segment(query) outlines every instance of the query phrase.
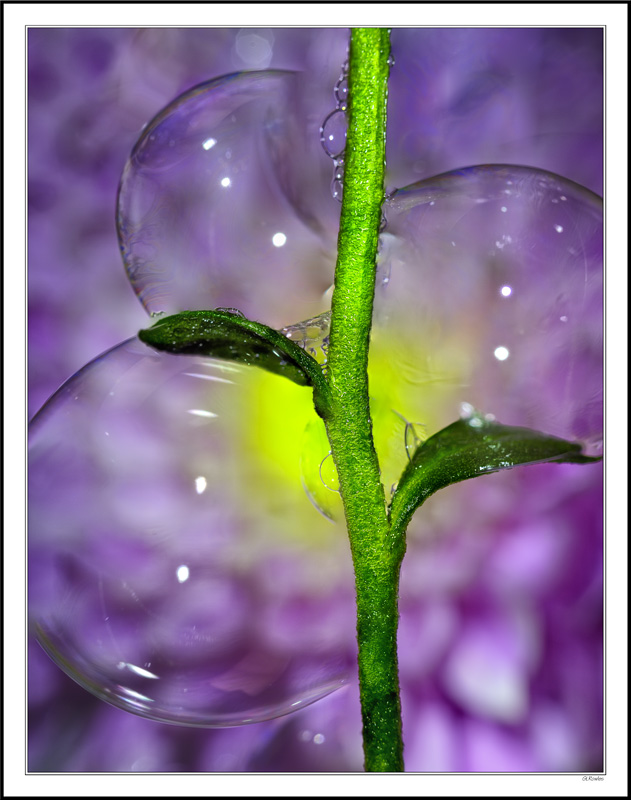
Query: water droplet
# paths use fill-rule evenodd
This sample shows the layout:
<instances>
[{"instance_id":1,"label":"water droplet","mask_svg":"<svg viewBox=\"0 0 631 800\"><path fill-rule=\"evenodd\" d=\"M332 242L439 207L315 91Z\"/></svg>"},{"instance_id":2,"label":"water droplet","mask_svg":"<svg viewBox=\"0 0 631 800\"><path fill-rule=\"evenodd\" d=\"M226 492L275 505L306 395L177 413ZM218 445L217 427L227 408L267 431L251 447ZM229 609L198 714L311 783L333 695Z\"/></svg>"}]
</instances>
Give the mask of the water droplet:
<instances>
[{"instance_id":1,"label":"water droplet","mask_svg":"<svg viewBox=\"0 0 631 800\"><path fill-rule=\"evenodd\" d=\"M486 424L495 420L495 415L488 413L485 414L479 411L471 404L467 402L462 402L460 405L460 419L465 420L472 428L483 428Z\"/></svg>"},{"instance_id":2,"label":"water droplet","mask_svg":"<svg viewBox=\"0 0 631 800\"><path fill-rule=\"evenodd\" d=\"M334 166L333 177L331 185L331 195L341 203L343 191L344 169L344 162L343 158L339 158L334 161Z\"/></svg>"},{"instance_id":3,"label":"water droplet","mask_svg":"<svg viewBox=\"0 0 631 800\"><path fill-rule=\"evenodd\" d=\"M177 358L149 351L135 337L85 366L34 418L29 432L29 623L51 658L82 686L113 705L161 722L210 727L256 722L294 712L346 683L347 653L355 638L352 609L352 569L342 533L314 512L295 473L305 421L321 422L297 386L257 369L231 365L231 383L191 379L191 374L211 374L224 364L210 359ZM212 407L217 416L205 427L189 410ZM322 640L322 619L331 620L334 602L337 631L326 641ZM256 419L256 447L243 430L243 419ZM314 469L322 493L341 504L339 496L322 486L318 473L322 449ZM308 587L328 581L331 588L312 596ZM295 607L302 607L307 592L310 613L296 617ZM349 596L349 609L338 612L344 595Z\"/></svg>"},{"instance_id":4,"label":"water droplet","mask_svg":"<svg viewBox=\"0 0 631 800\"><path fill-rule=\"evenodd\" d=\"M335 96L338 106L341 110L346 110L348 103L348 79L346 74L342 72L335 86L334 91Z\"/></svg>"},{"instance_id":5,"label":"water droplet","mask_svg":"<svg viewBox=\"0 0 631 800\"><path fill-rule=\"evenodd\" d=\"M343 196L343 170L337 170L335 172L333 179L331 183L331 194L334 199L341 203Z\"/></svg>"},{"instance_id":6,"label":"water droplet","mask_svg":"<svg viewBox=\"0 0 631 800\"><path fill-rule=\"evenodd\" d=\"M387 286L390 280L391 270L391 263L388 261L384 261L380 263L379 258L377 261L377 273L376 278L379 285L383 286Z\"/></svg>"},{"instance_id":7,"label":"water droplet","mask_svg":"<svg viewBox=\"0 0 631 800\"><path fill-rule=\"evenodd\" d=\"M418 447L428 438L425 424L417 422L410 422L401 414L397 411L393 410L396 415L404 422L404 444L408 459L411 460Z\"/></svg>"},{"instance_id":8,"label":"water droplet","mask_svg":"<svg viewBox=\"0 0 631 800\"><path fill-rule=\"evenodd\" d=\"M333 460L332 453L329 451L320 464L319 470L320 478L325 487L331 491L339 493L339 481L337 475L337 471Z\"/></svg>"},{"instance_id":9,"label":"water droplet","mask_svg":"<svg viewBox=\"0 0 631 800\"><path fill-rule=\"evenodd\" d=\"M323 473L330 485L326 485L321 474L321 469L328 456L330 446L322 420L318 419L309 423L304 432L300 461L300 470L302 485L307 496L315 508L328 520L334 521L343 519L343 510L339 490L329 486L336 486L337 476L332 458L328 459L330 463L324 464Z\"/></svg>"},{"instance_id":10,"label":"water droplet","mask_svg":"<svg viewBox=\"0 0 631 800\"><path fill-rule=\"evenodd\" d=\"M240 318L246 318L242 311L237 308L231 307L223 307L219 306L214 310L227 313ZM248 340L244 340L244 344L247 344Z\"/></svg>"},{"instance_id":11,"label":"water droplet","mask_svg":"<svg viewBox=\"0 0 631 800\"><path fill-rule=\"evenodd\" d=\"M320 130L320 140L323 148L328 156L333 159L337 159L343 154L346 143L346 136L347 122L345 113L341 109L337 108L328 114L323 123Z\"/></svg>"},{"instance_id":12,"label":"water droplet","mask_svg":"<svg viewBox=\"0 0 631 800\"><path fill-rule=\"evenodd\" d=\"M427 438L425 427L422 423L414 423L406 422L404 437L406 453L410 461L418 448ZM423 431L419 431L420 427L422 427Z\"/></svg>"}]
</instances>

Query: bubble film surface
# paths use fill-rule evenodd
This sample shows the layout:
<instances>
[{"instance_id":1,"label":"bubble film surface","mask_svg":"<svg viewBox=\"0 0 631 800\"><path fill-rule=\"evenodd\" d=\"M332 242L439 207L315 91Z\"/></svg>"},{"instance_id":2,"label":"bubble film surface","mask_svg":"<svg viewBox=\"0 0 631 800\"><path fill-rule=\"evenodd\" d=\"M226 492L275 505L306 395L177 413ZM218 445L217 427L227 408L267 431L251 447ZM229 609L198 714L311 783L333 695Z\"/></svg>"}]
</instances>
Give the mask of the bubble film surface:
<instances>
[{"instance_id":1,"label":"bubble film surface","mask_svg":"<svg viewBox=\"0 0 631 800\"><path fill-rule=\"evenodd\" d=\"M602 469L543 465L501 473L454 486L430 499L419 516L421 539L411 539L403 566L399 659L403 696L407 770L435 772L577 772L602 769ZM29 404L33 414L65 378L98 353L147 324L121 270L109 220L121 168L141 126L182 89L231 69L299 69L310 85L291 99L312 120L309 135L273 141L272 166L293 209L315 230L316 210L334 249L339 207L330 197L331 165L320 144L318 128L331 108L331 92L346 52L347 29L274 29L273 58L256 62L241 48L253 31L221 28L52 28L29 29ZM392 30L397 63L390 76L387 186L397 186L462 165L493 162L528 164L557 172L602 192L602 29L554 28L413 28ZM361 771L361 726L357 688L353 684L283 719L235 728L196 730L156 724L101 702L64 675L34 641L29 657L29 771L58 772ZM408 463L402 448L408 420L421 433L424 419L382 394L374 400L395 425L386 443ZM509 676L502 708L489 695L489 676ZM458 663L475 652L477 637L487 655L467 670ZM278 328L322 311L318 307L278 321ZM69 503L77 503L76 487L63 487ZM482 519L473 517L471 502L487 510ZM458 403L449 408L449 422L458 416Z\"/></svg>"},{"instance_id":2,"label":"bubble film surface","mask_svg":"<svg viewBox=\"0 0 631 800\"><path fill-rule=\"evenodd\" d=\"M230 306L239 308L247 316L278 328L322 311L320 296L331 282L334 259L326 251L314 219L301 220L281 187L289 151L296 159L296 122L292 114L296 77L290 72L268 70L227 75L200 85L178 97L146 126L124 169L119 190L117 224L122 257L132 286L147 311L157 313ZM287 308L287 297L292 297L292 308Z\"/></svg>"},{"instance_id":3,"label":"bubble film surface","mask_svg":"<svg viewBox=\"0 0 631 800\"><path fill-rule=\"evenodd\" d=\"M155 720L193 726L228 726L264 720L295 711L345 684L355 635L351 561L343 531L323 518L311 505L300 484L300 442L306 425L316 419L309 391L263 371L214 360L156 354L133 338L95 360L67 382L34 419L31 427L29 455L29 547L30 623L40 643L63 670L93 693L116 706Z\"/></svg>"},{"instance_id":4,"label":"bubble film surface","mask_svg":"<svg viewBox=\"0 0 631 800\"><path fill-rule=\"evenodd\" d=\"M602 454L603 354L603 289L602 208L600 198L557 175L527 168L491 165L455 171L395 191L386 204L387 230L382 234L379 270L389 278L377 283L371 355L375 411L388 431L402 423L389 409L424 425L428 436L454 421L468 409L494 416L500 423L527 426L583 444L588 454Z\"/></svg>"}]
</instances>

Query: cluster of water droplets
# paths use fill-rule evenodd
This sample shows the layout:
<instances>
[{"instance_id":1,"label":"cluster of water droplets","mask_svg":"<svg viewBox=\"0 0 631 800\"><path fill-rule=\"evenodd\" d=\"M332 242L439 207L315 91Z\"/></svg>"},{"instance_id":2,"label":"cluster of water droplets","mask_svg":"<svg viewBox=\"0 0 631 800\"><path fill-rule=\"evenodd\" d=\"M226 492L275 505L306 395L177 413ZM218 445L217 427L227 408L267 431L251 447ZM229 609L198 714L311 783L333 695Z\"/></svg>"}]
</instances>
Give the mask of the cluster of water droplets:
<instances>
[{"instance_id":1,"label":"cluster of water droplets","mask_svg":"<svg viewBox=\"0 0 631 800\"><path fill-rule=\"evenodd\" d=\"M461 420L465 421L470 427L479 429L483 428L489 423L495 421L495 415L491 413L482 413L471 404L465 401L460 404L460 411L459 415Z\"/></svg>"},{"instance_id":2,"label":"cluster of water droplets","mask_svg":"<svg viewBox=\"0 0 631 800\"><path fill-rule=\"evenodd\" d=\"M313 357L321 366L325 367L327 362L329 339L331 314L330 310L309 319L281 328L281 333L301 347Z\"/></svg>"},{"instance_id":3,"label":"cluster of water droplets","mask_svg":"<svg viewBox=\"0 0 631 800\"><path fill-rule=\"evenodd\" d=\"M339 480L324 426L320 419L314 419L309 422L305 429L301 448L300 467L301 482L307 496L316 509L327 519L335 521L341 518L341 502L339 498ZM315 359L326 374L330 328L331 314L330 310L311 318L281 329L282 333L301 347Z\"/></svg>"},{"instance_id":4,"label":"cluster of water droplets","mask_svg":"<svg viewBox=\"0 0 631 800\"><path fill-rule=\"evenodd\" d=\"M346 143L347 119L346 113L348 108L348 58L344 63L339 77L334 88L334 94L336 106L325 118L320 129L320 141L325 152L334 162L334 172L331 187L332 196L341 203L343 192L344 166L344 159Z\"/></svg>"}]
</instances>

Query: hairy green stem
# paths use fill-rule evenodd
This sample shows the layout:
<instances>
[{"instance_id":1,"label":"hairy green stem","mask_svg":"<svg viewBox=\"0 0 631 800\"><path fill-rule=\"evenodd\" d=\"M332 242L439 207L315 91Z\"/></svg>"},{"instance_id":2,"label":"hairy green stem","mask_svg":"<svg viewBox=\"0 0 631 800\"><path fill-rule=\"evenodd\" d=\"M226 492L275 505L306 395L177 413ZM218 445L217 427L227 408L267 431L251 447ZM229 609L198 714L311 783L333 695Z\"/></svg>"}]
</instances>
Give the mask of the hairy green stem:
<instances>
[{"instance_id":1,"label":"hairy green stem","mask_svg":"<svg viewBox=\"0 0 631 800\"><path fill-rule=\"evenodd\" d=\"M349 61L349 104L343 197L332 307L328 368L331 396L325 423L337 470L354 565L357 601L358 660L363 726L366 771L403 771L403 763L397 655L398 579L402 552L393 545L378 460L373 441L369 402L367 368L375 282L376 258L384 190L386 110L390 44L388 29L354 29L351 34Z\"/></svg>"}]
</instances>

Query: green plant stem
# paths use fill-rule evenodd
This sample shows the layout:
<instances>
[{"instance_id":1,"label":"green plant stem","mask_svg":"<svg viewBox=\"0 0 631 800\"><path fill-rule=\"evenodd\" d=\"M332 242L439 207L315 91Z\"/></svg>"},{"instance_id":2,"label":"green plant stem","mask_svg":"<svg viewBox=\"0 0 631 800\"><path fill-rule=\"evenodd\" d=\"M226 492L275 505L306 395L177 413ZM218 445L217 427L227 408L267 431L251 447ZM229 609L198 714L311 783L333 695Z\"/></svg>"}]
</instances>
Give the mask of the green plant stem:
<instances>
[{"instance_id":1,"label":"green plant stem","mask_svg":"<svg viewBox=\"0 0 631 800\"><path fill-rule=\"evenodd\" d=\"M369 403L367 368L375 283L376 257L384 189L386 111L390 45L388 29L354 29L351 34L349 61L349 104L343 197L332 307L328 368L331 397L325 424L338 473L355 572L357 609L358 660L363 726L366 771L403 771L403 763L397 655L398 581L402 550L392 539L377 455L374 448Z\"/></svg>"}]
</instances>

